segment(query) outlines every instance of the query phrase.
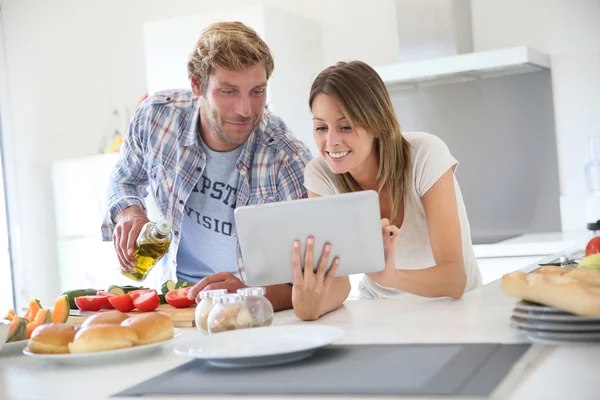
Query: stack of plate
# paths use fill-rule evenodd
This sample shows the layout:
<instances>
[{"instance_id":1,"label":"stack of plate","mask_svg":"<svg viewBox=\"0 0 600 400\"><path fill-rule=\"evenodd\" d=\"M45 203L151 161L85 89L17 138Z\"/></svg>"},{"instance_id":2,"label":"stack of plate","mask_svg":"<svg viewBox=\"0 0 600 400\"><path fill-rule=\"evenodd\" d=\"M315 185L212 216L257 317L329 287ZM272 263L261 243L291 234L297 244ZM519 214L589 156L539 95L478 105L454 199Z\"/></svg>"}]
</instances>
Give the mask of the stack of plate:
<instances>
[{"instance_id":1,"label":"stack of plate","mask_svg":"<svg viewBox=\"0 0 600 400\"><path fill-rule=\"evenodd\" d=\"M587 343L596 341L600 343L600 316L588 317L580 316L551 307L525 301L519 301L513 310L511 321L511 326L533 341L542 342L583 342Z\"/></svg>"}]
</instances>

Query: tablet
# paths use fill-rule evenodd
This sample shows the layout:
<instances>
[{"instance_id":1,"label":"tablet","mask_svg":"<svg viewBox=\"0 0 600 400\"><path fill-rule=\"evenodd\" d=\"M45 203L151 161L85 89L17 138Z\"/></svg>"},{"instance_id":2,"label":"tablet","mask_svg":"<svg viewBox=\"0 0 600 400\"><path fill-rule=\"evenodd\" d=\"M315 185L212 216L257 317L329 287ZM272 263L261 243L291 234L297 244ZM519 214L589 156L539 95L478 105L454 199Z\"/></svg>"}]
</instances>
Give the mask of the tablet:
<instances>
[{"instance_id":1,"label":"tablet","mask_svg":"<svg viewBox=\"0 0 600 400\"><path fill-rule=\"evenodd\" d=\"M332 247L328 267L336 256L341 257L336 276L383 271L385 264L378 194L371 190L307 199L303 199L239 207L235 209L234 215L240 248L245 270L245 283L250 286L263 286L293 282L292 266L291 262L293 241L297 239L301 241L301 254L303 263L307 237L312 235L315 239L314 264L315 270L325 242L331 243Z\"/></svg>"}]
</instances>

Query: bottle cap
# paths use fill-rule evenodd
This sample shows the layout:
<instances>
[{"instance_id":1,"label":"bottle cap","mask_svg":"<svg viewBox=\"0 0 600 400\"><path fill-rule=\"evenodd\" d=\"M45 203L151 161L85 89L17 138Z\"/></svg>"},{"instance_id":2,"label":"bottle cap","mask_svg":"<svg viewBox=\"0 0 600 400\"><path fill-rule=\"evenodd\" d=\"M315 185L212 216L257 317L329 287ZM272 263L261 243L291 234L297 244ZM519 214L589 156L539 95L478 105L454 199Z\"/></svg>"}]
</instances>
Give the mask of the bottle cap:
<instances>
[{"instance_id":1,"label":"bottle cap","mask_svg":"<svg viewBox=\"0 0 600 400\"><path fill-rule=\"evenodd\" d=\"M264 296L266 292L264 287L248 287L246 288L241 288L237 290L238 294L244 297L253 296Z\"/></svg>"},{"instance_id":2,"label":"bottle cap","mask_svg":"<svg viewBox=\"0 0 600 400\"><path fill-rule=\"evenodd\" d=\"M236 294L228 294L213 298L213 303L216 304L235 304L242 303L243 301L242 297L240 295Z\"/></svg>"},{"instance_id":3,"label":"bottle cap","mask_svg":"<svg viewBox=\"0 0 600 400\"><path fill-rule=\"evenodd\" d=\"M169 234L171 230L171 225L169 221L167 220L161 220L157 222L156 227L158 233L165 236Z\"/></svg>"},{"instance_id":4,"label":"bottle cap","mask_svg":"<svg viewBox=\"0 0 600 400\"><path fill-rule=\"evenodd\" d=\"M224 295L228 293L227 289L217 289L213 290L201 291L197 296L201 299L211 298L215 298Z\"/></svg>"}]
</instances>

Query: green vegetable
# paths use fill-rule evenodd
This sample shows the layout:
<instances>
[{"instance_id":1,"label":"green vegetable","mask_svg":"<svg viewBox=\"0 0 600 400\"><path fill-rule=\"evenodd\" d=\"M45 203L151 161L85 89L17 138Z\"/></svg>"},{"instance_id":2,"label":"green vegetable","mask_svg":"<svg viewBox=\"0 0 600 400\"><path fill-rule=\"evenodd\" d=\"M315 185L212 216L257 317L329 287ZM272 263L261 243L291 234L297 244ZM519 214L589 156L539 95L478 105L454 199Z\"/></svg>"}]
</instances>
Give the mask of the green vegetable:
<instances>
[{"instance_id":1,"label":"green vegetable","mask_svg":"<svg viewBox=\"0 0 600 400\"><path fill-rule=\"evenodd\" d=\"M177 289L182 288L193 286L196 284L190 282L184 281L178 281L175 285L176 290Z\"/></svg>"},{"instance_id":2,"label":"green vegetable","mask_svg":"<svg viewBox=\"0 0 600 400\"><path fill-rule=\"evenodd\" d=\"M77 297L89 295L96 295L98 290L94 289L74 289L76 290L71 290L63 292L60 296L67 296L67 297L69 304L70 309L78 309L78 308L75 303L75 298Z\"/></svg>"},{"instance_id":3,"label":"green vegetable","mask_svg":"<svg viewBox=\"0 0 600 400\"><path fill-rule=\"evenodd\" d=\"M160 304L167 304L167 302L165 296L166 294L164 293L159 294L158 296L160 300Z\"/></svg>"},{"instance_id":4,"label":"green vegetable","mask_svg":"<svg viewBox=\"0 0 600 400\"><path fill-rule=\"evenodd\" d=\"M167 280L162 284L161 291L164 294L176 288L176 286L175 282L171 280Z\"/></svg>"}]
</instances>

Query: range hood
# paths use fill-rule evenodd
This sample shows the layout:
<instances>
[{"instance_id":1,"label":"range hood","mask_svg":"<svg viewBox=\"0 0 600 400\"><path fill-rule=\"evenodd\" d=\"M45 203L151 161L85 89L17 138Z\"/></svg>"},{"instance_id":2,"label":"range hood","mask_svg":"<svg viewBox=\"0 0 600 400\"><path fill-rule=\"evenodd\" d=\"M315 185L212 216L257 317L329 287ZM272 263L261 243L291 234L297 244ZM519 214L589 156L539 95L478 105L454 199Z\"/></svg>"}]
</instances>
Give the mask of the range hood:
<instances>
[{"instance_id":1,"label":"range hood","mask_svg":"<svg viewBox=\"0 0 600 400\"><path fill-rule=\"evenodd\" d=\"M442 84L463 82L473 80L533 72L550 68L550 59L548 55L527 47L522 46L489 51L468 53L383 66L375 68L390 90L395 90Z\"/></svg>"}]
</instances>

